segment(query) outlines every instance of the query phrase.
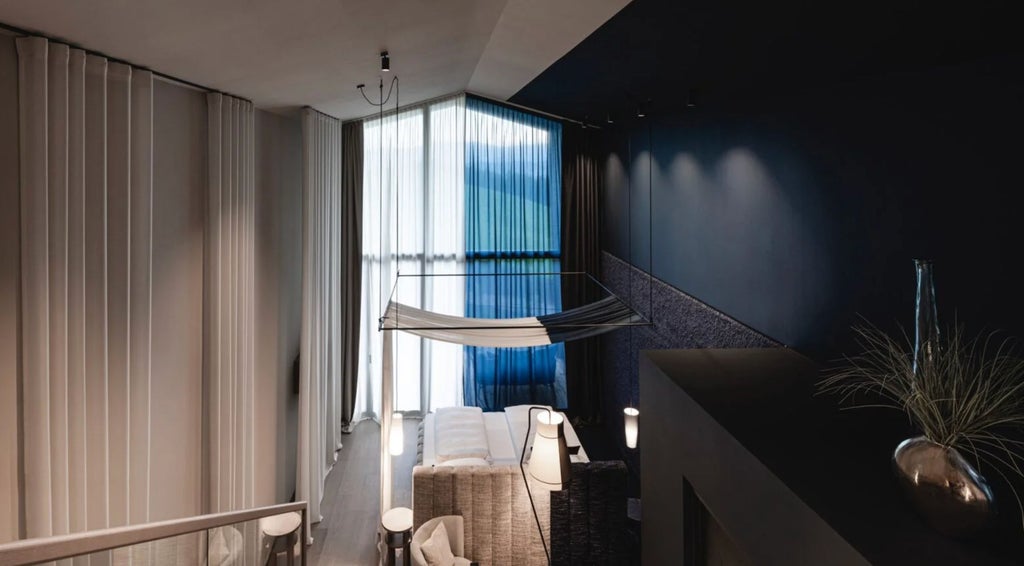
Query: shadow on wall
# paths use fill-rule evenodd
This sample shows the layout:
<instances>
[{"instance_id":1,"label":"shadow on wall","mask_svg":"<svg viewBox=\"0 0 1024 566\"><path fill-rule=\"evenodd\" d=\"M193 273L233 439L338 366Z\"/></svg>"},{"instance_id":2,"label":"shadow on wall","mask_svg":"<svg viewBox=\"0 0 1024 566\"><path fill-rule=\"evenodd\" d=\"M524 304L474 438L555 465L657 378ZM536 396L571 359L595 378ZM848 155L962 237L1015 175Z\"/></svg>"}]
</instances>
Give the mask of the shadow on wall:
<instances>
[{"instance_id":1,"label":"shadow on wall","mask_svg":"<svg viewBox=\"0 0 1024 566\"><path fill-rule=\"evenodd\" d=\"M800 167L787 164L794 158L777 150L773 162L785 164L772 172L751 146L707 147L661 156L637 145L650 146L646 131L632 141L632 172L627 186L621 158L611 153L605 166L609 181L606 197L613 204L605 210L625 210L625 214L610 212L606 222L619 233L618 241L609 242L606 249L684 290L716 309L742 317L743 323L792 345L812 343L823 305L831 301L833 267L827 249L821 218L800 211L822 207L818 202L807 202L816 192L808 191L804 202L790 202L797 196L782 187L806 181L786 177L798 174Z\"/></svg>"}]
</instances>

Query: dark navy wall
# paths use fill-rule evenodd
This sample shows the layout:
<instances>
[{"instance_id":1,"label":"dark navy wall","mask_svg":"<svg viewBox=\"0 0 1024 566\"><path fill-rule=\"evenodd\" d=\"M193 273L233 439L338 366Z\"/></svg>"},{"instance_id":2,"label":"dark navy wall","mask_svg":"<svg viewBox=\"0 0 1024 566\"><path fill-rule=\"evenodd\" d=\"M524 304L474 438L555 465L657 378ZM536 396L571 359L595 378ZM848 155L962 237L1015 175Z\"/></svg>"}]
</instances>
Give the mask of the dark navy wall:
<instances>
[{"instance_id":1,"label":"dark navy wall","mask_svg":"<svg viewBox=\"0 0 1024 566\"><path fill-rule=\"evenodd\" d=\"M971 329L1002 329L1024 337L1024 300L1017 259L1024 237L1021 195L1024 185L1024 57L1005 57L914 72L870 77L792 92L767 86L758 98L707 101L696 109L686 109L680 100L675 110L608 131L610 140L603 202L606 249L762 333L816 357L827 358L850 349L850 326L861 316L884 327L912 323L914 281L911 258L927 256L935 260L940 315L948 321L956 314Z\"/></svg>"}]
</instances>

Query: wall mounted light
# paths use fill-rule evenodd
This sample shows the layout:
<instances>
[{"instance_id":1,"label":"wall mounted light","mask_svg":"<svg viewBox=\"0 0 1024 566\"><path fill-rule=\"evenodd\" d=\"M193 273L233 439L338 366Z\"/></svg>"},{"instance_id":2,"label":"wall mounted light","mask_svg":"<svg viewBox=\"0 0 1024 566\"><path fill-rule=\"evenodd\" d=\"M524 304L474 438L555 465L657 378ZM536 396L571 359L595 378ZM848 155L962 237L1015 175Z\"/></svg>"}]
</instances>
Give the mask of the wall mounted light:
<instances>
[{"instance_id":1,"label":"wall mounted light","mask_svg":"<svg viewBox=\"0 0 1024 566\"><path fill-rule=\"evenodd\" d=\"M637 445L639 409L628 407L624 409L625 440L627 447L631 449L635 449Z\"/></svg>"},{"instance_id":2,"label":"wall mounted light","mask_svg":"<svg viewBox=\"0 0 1024 566\"><path fill-rule=\"evenodd\" d=\"M381 72L390 72L390 60L388 51L382 51L380 55L381 61Z\"/></svg>"},{"instance_id":3,"label":"wall mounted light","mask_svg":"<svg viewBox=\"0 0 1024 566\"><path fill-rule=\"evenodd\" d=\"M389 442L389 453L393 456L397 456L402 455L404 448L403 413L396 412L392 414Z\"/></svg>"}]
</instances>

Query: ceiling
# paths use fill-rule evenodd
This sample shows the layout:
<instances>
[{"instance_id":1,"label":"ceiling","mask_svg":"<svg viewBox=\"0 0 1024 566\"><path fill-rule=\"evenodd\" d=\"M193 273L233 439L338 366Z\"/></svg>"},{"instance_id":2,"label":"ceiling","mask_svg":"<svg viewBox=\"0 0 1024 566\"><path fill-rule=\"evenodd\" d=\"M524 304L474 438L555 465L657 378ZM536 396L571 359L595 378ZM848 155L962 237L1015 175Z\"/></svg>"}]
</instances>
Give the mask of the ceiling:
<instances>
[{"instance_id":1,"label":"ceiling","mask_svg":"<svg viewBox=\"0 0 1024 566\"><path fill-rule=\"evenodd\" d=\"M645 105L648 112L671 112L685 107L691 88L700 107L741 98L771 98L825 83L837 84L863 76L905 72L936 66L1022 53L1022 37L1012 2L984 1L947 3L922 0L860 0L852 2L797 0L635 0L511 98L511 102L571 118L602 125L610 115L618 123L635 114L638 106Z\"/></svg>"},{"instance_id":2,"label":"ceiling","mask_svg":"<svg viewBox=\"0 0 1024 566\"><path fill-rule=\"evenodd\" d=\"M391 53L392 71L400 76L402 105L466 90L505 101L626 5L630 0L271 0L93 0L78 2L59 0L0 0L0 22L58 39L185 80L252 100L259 107L281 112L307 105L345 120L373 113L354 86L360 82L374 88L380 75L378 53L385 48Z\"/></svg>"}]
</instances>

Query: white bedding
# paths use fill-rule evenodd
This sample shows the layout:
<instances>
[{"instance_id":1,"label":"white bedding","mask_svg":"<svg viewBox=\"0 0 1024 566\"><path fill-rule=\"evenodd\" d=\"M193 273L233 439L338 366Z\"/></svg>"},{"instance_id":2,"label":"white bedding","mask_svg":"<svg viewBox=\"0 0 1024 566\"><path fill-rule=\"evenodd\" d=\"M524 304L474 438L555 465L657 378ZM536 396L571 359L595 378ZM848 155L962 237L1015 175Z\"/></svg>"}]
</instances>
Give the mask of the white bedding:
<instances>
[{"instance_id":1,"label":"white bedding","mask_svg":"<svg viewBox=\"0 0 1024 566\"><path fill-rule=\"evenodd\" d=\"M522 448L522 439L526 433L528 409L524 406L509 407L503 412L479 412L483 422L483 429L486 440L487 453L484 457L494 465L511 465L518 464ZM439 414L444 413L446 409L439 409L437 413L427 414L424 418L424 429L422 465L432 466L454 458L452 452L465 453L467 447L452 447L448 445L458 442L455 438L450 437L444 440L446 447L439 449L445 452L444 456L439 456L438 445L441 440L437 432L437 421ZM590 461L570 423L566 419L564 427L567 443L570 447L579 446L577 453L570 456L572 462L586 462ZM478 445L467 450L480 452ZM459 408L466 409L480 411L479 408ZM478 439L471 442L479 444ZM535 409L534 418L538 415Z\"/></svg>"}]
</instances>

